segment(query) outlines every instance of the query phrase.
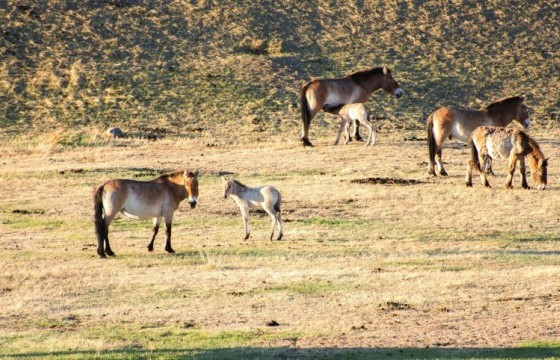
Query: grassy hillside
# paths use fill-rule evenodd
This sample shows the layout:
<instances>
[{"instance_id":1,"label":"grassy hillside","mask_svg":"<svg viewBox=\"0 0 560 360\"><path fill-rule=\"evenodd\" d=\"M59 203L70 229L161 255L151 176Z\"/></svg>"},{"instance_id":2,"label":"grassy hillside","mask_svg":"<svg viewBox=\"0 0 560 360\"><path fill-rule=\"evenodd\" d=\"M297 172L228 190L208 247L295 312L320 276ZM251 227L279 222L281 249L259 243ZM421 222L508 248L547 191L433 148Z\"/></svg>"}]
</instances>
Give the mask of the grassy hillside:
<instances>
[{"instance_id":1,"label":"grassy hillside","mask_svg":"<svg viewBox=\"0 0 560 360\"><path fill-rule=\"evenodd\" d=\"M153 0L23 1L0 0L0 126L4 133L41 132L70 127L88 131L118 125L130 132L152 130L185 136L226 133L235 125L250 137L281 132L290 137L297 136L299 129L298 91L300 84L311 77L337 76L363 68L382 65L389 65L407 93L399 102L382 93L373 94L370 102L375 112L397 128L421 128L426 114L439 105L458 105L476 107L501 97L520 94L525 96L539 125L554 125L560 112L559 37L555 24L560 24L560 4L554 1L418 1L342 1L269 1ZM320 119L334 119L331 114L319 118L318 124L329 125ZM322 127L314 125L312 131L318 131Z\"/></svg>"}]
</instances>

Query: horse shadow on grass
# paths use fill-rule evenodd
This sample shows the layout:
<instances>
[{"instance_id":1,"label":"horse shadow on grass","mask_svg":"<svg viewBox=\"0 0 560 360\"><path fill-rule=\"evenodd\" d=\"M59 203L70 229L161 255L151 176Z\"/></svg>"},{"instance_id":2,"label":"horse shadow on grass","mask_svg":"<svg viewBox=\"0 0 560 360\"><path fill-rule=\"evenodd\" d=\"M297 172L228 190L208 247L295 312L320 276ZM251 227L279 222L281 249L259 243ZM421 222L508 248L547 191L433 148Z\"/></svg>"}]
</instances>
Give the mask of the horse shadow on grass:
<instances>
[{"instance_id":1,"label":"horse shadow on grass","mask_svg":"<svg viewBox=\"0 0 560 360\"><path fill-rule=\"evenodd\" d=\"M404 348L336 348L332 347L318 348L295 348L287 346L281 347L245 347L206 349L164 349L150 350L131 348L104 351L84 350L45 352L24 352L17 354L6 354L8 358L21 359L66 358L129 359L163 358L168 359L259 359L365 359L409 359L413 358L434 359L464 359L481 358L504 359L530 359L560 356L560 345L554 346L531 346L511 348L450 348L446 347Z\"/></svg>"}]
</instances>

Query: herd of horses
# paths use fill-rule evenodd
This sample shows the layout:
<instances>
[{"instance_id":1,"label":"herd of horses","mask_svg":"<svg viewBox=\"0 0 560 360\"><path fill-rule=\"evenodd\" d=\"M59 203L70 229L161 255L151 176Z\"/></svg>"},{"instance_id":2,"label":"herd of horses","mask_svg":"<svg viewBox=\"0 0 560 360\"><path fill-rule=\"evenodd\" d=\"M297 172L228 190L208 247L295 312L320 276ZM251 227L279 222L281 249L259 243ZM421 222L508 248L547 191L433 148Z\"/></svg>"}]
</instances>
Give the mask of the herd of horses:
<instances>
[{"instance_id":1,"label":"herd of horses","mask_svg":"<svg viewBox=\"0 0 560 360\"><path fill-rule=\"evenodd\" d=\"M429 115L427 123L428 161L428 172L435 176L436 164L440 175L447 175L442 162L442 151L445 140L454 138L471 146L465 182L468 187L472 186L472 171L477 170L484 186L491 187L486 176L492 172L492 159L508 159L509 163L506 188L511 188L513 176L518 162L522 188L527 188L525 158L527 158L536 187L544 190L547 184L547 160L536 141L522 130L507 127L513 120L526 129L530 124L528 110L522 97L516 96L496 101L479 110L468 110L452 107L439 108ZM160 176L150 181L140 181L124 179L111 179L96 188L93 196L95 230L98 242L97 253L101 258L115 255L109 244L108 229L118 212L134 219L153 219L153 230L151 239L147 247L149 251L153 251L153 244L163 217L166 228L165 250L169 253L174 253L171 243L171 231L173 215L181 202L187 198L191 208L196 208L198 193L198 173L185 170ZM360 123L370 131L365 146L375 145L375 127L370 120L370 112L365 103L372 92L381 89L399 99L405 93L387 67L376 67L363 71L356 72L340 78L324 78L311 80L303 84L300 91L302 125L301 140L304 146L313 146L309 139L309 130L312 119L321 111L341 116L341 123L335 143L338 144L344 132L346 144L350 139L350 125L354 124L354 138L360 141L359 128ZM277 240L282 239L283 231L281 216L281 196L279 191L272 186L249 187L232 178L222 177L224 198L231 197L239 207L242 216L245 232L245 241L251 236L248 225L249 207L260 206L269 214L272 220L270 240L272 240L275 227L279 228Z\"/></svg>"}]
</instances>

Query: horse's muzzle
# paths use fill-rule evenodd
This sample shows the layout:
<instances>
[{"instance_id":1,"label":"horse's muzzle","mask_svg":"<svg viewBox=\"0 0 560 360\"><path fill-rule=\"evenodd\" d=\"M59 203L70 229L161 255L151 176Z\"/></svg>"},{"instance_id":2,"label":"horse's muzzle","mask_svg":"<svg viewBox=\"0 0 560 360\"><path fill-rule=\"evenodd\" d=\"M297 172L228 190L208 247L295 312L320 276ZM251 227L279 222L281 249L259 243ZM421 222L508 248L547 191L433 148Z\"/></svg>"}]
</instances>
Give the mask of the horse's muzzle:
<instances>
[{"instance_id":1,"label":"horse's muzzle","mask_svg":"<svg viewBox=\"0 0 560 360\"><path fill-rule=\"evenodd\" d=\"M194 209L196 207L197 203L197 201L189 201L190 207Z\"/></svg>"},{"instance_id":2,"label":"horse's muzzle","mask_svg":"<svg viewBox=\"0 0 560 360\"><path fill-rule=\"evenodd\" d=\"M404 93L405 92L401 89L403 88L398 88L394 91L394 95L397 99L401 97Z\"/></svg>"}]
</instances>

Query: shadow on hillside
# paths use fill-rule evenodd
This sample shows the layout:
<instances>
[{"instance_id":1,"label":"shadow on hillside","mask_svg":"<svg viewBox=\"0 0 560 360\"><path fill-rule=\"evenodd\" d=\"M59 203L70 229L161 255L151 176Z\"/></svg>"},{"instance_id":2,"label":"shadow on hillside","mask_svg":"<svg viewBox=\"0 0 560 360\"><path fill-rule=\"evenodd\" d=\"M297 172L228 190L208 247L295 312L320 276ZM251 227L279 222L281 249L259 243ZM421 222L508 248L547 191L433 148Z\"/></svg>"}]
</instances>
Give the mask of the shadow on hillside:
<instances>
[{"instance_id":1,"label":"shadow on hillside","mask_svg":"<svg viewBox=\"0 0 560 360\"><path fill-rule=\"evenodd\" d=\"M208 359L299 359L303 358L316 359L322 358L383 359L437 358L444 359L448 358L459 359L484 358L505 359L528 359L560 356L560 346L555 347L531 347L509 348L379 348L375 349L367 348L320 348L298 349L287 347L268 348L250 347L244 347L221 349L195 349L191 350L165 349L154 350L130 349L103 351L99 352L91 350L62 351L56 352L31 352L6 355L9 357L30 359L48 357L72 357L120 359L121 358L141 358L162 357L168 359L181 359L185 358Z\"/></svg>"}]
</instances>

